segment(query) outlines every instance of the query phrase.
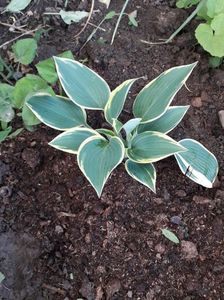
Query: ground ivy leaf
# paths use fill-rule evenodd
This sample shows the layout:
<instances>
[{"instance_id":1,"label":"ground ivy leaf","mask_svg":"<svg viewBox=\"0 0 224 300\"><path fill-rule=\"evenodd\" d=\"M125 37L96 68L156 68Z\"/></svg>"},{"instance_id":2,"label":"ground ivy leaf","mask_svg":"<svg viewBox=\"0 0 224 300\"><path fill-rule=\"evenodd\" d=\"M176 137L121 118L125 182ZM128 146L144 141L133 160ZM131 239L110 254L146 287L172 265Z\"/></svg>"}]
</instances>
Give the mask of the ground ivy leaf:
<instances>
[{"instance_id":1,"label":"ground ivy leaf","mask_svg":"<svg viewBox=\"0 0 224 300\"><path fill-rule=\"evenodd\" d=\"M209 24L200 24L197 28L195 32L195 35L198 41L206 51L210 53L213 56L219 57L223 57L224 55L224 13L214 17L214 18L209 26Z\"/></svg>"},{"instance_id":2,"label":"ground ivy leaf","mask_svg":"<svg viewBox=\"0 0 224 300\"><path fill-rule=\"evenodd\" d=\"M32 62L35 57L37 49L37 43L35 39L31 38L25 38L27 39L22 39L17 41L13 46L12 48L15 55L15 57L16 61L24 65L28 65Z\"/></svg>"},{"instance_id":3,"label":"ground ivy leaf","mask_svg":"<svg viewBox=\"0 0 224 300\"><path fill-rule=\"evenodd\" d=\"M37 69L40 76L49 83L52 84L53 84L58 80L58 76L56 70L55 64L53 58L48 58L48 59L41 61L37 64L35 65ZM62 53L56 56L70 59L74 59L74 57L71 51L66 51Z\"/></svg>"}]
</instances>

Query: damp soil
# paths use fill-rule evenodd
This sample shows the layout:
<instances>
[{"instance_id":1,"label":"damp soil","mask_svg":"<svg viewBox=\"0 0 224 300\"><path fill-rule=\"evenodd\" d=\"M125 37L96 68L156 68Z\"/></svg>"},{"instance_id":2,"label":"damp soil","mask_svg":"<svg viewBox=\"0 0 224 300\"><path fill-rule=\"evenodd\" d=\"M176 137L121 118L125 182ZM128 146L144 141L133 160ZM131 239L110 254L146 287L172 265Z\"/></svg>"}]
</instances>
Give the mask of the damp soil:
<instances>
[{"instance_id":1,"label":"damp soil","mask_svg":"<svg viewBox=\"0 0 224 300\"><path fill-rule=\"evenodd\" d=\"M60 8L63 1L35 1L28 10L33 12L26 20L26 15L17 16L18 22L32 28L42 23L50 29L40 40L36 62L69 49L80 59L106 79L112 89L126 79L145 76L134 85L121 118L124 121L131 117L131 105L136 94L145 84L163 71L174 66L199 61L187 84L174 99L173 105L192 105L182 122L170 135L178 140L187 137L196 138L217 156L220 167L218 178L213 189L206 189L190 181L181 174L174 159L170 158L157 163L157 194L153 193L127 175L122 164L112 173L99 200L77 166L76 157L53 149L47 143L59 133L41 124L34 132L24 131L16 139L3 142L0 147L0 271L6 276L0 287L0 300L42 299L67 300L85 299L90 300L121 300L125 299L144 300L197 300L204 299L209 300L224 299L224 132L218 120L218 111L224 108L224 69L209 69L207 55L196 43L193 32L198 21L193 21L171 44L150 46L140 40L155 41L166 38L179 26L189 13L175 8L171 1L146 1L134 0L127 6L127 13L137 9L139 23L137 28L129 26L127 17L123 18L113 45L109 43L116 19L103 23L104 31L99 30L91 41L81 50L93 28L89 26L80 36L75 37L82 27L78 25L65 26L57 17L44 17L42 12ZM168 228L177 234L181 241L180 245L174 245L161 235L161 228ZM97 3L91 23L98 24L106 12L104 5ZM89 1L69 1L68 10L89 9ZM16 33L9 33L5 26L0 26L1 44L14 37ZM104 124L101 113L92 113L90 121L95 128ZM123 4L122 0L113 0L109 9L119 12ZM10 50L10 46L3 51L7 60ZM10 21L9 15L4 15L1 20ZM1 0L0 6L4 6L6 2Z\"/></svg>"}]
</instances>

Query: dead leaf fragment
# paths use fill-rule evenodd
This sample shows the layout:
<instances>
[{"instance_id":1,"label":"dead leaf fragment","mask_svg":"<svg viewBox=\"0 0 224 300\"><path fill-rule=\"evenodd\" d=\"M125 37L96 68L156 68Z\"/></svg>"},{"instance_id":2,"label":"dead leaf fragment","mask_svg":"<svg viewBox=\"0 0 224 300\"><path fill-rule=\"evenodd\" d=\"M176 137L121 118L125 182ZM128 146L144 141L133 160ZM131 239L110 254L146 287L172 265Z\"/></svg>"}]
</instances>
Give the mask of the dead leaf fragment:
<instances>
[{"instance_id":1,"label":"dead leaf fragment","mask_svg":"<svg viewBox=\"0 0 224 300\"><path fill-rule=\"evenodd\" d=\"M110 4L110 0L99 0L99 2L105 4L107 8L108 8Z\"/></svg>"}]
</instances>

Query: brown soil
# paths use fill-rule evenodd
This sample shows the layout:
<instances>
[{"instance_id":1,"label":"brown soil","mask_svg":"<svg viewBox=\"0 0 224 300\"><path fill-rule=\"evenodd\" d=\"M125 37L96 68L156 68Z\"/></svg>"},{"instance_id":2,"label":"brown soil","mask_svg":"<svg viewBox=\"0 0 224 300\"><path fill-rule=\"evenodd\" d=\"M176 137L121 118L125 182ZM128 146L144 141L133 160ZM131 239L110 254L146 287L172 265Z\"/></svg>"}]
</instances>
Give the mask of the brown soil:
<instances>
[{"instance_id":1,"label":"brown soil","mask_svg":"<svg viewBox=\"0 0 224 300\"><path fill-rule=\"evenodd\" d=\"M114 299L166 300L170 299L197 300L204 299L209 300L224 299L224 134L218 119L218 111L224 108L224 71L208 69L208 55L196 44L193 34L195 20L170 45L150 46L143 44L140 40L157 41L161 38L167 38L186 17L187 13L170 6L167 1L152 0L144 1L130 1L127 12L137 9L139 25L137 29L129 26L127 18L123 18L113 45L109 43L116 20L111 20L104 24L105 32L99 31L89 44L79 53L79 50L93 29L89 27L76 39L72 37L80 30L80 25L65 26L58 18L43 18L42 13L46 7L58 5L64 1L37 1L31 8L35 15L28 20L30 28L44 22L53 28L40 39L37 61L71 48L78 59L88 59L88 65L106 79L112 88L127 79L146 75L149 81L163 71L173 66L200 61L188 82L188 89L183 88L174 100L174 104L191 104L195 97L201 97L202 103L201 107L192 107L185 118L171 135L178 140L185 137L194 138L201 142L217 156L220 166L219 178L213 189L206 189L190 181L181 174L173 157L157 163L158 178L156 195L146 188L133 180L125 173L123 165L119 166L111 175L100 200L78 169L75 157L53 149L47 144L58 133L42 125L33 132L24 131L17 139L4 142L1 146L0 177L1 181L0 196L0 270L7 277L0 286L0 298L14 300L33 299L75 300L79 298L90 300ZM174 231L182 241L180 245L175 245L161 236L161 229L167 227ZM122 114L122 119L128 118L134 96L147 81L139 80L126 104L126 114ZM95 13L92 22L98 24L105 13L105 8L97 3L95 8L101 11ZM8 29L0 26L1 44L16 35L8 33ZM88 1L69 1L69 9L77 9L80 2L84 9L89 9ZM113 0L110 9L119 12L122 6L123 0ZM102 122L102 115L93 115L94 127ZM6 1L0 1L0 6L4 6ZM21 17L21 24L28 21ZM181 223L177 225L179 219L175 216L181 217Z\"/></svg>"}]
</instances>

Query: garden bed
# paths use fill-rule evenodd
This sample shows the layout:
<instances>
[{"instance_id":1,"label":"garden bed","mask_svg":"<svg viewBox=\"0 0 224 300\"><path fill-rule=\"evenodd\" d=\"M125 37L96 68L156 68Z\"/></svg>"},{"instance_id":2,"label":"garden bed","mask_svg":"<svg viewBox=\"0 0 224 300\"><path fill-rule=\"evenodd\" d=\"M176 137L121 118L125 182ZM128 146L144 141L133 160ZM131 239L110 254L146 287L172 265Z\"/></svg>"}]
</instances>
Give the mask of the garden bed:
<instances>
[{"instance_id":1,"label":"garden bed","mask_svg":"<svg viewBox=\"0 0 224 300\"><path fill-rule=\"evenodd\" d=\"M0 270L6 277L0 288L1 299L34 299L75 300L79 298L91 300L112 299L158 300L177 299L192 300L207 299L224 299L224 137L222 128L218 118L218 111L224 108L224 69L209 69L207 55L196 43L193 33L196 24L194 20L171 44L151 46L142 43L141 40L157 41L161 38L166 38L185 20L187 13L170 6L167 1L130 1L126 12L138 10L138 27L129 27L127 18L123 18L113 45L109 45L116 19L109 20L102 26L106 31L98 31L94 38L79 52L81 47L94 28L89 27L77 38L73 38L80 29L80 25L65 26L62 21L55 17L43 18L43 13L48 6L54 6L57 1L39 1L30 8L34 15L27 21L30 28L45 23L53 28L40 39L36 62L70 49L78 59L88 59L86 64L105 78L112 89L125 80L131 78L147 76L147 80L139 80L134 86L126 104L125 112L120 119L125 120L130 117L131 105L136 94L146 83L168 68L179 65L200 61L187 82L187 88L183 88L174 99L173 105L188 105L193 104L180 125L170 135L177 140L187 137L195 138L216 155L221 168L214 189L206 189L194 183L182 175L174 159L169 158L156 164L158 177L156 194L132 179L124 170L124 165L120 165L111 175L100 199L80 171L76 162L76 157L56 150L47 145L58 133L41 124L34 132L24 131L16 139L8 140L1 144L0 169L1 185L7 187L3 192L8 193L8 197L2 197L0 208ZM182 242L177 246L161 235L161 228L168 228L177 234ZM92 22L97 25L106 13L105 6L97 3ZM104 123L101 113L92 113L90 121L95 129ZM0 26L1 44L14 37L5 26ZM123 0L111 1L110 10L121 11ZM79 1L69 1L68 8L77 11ZM88 1L82 1L82 9L89 9ZM181 225L174 224L176 215L181 218ZM0 0L0 6L5 6L5 1ZM6 22L9 15L1 17Z\"/></svg>"}]
</instances>

